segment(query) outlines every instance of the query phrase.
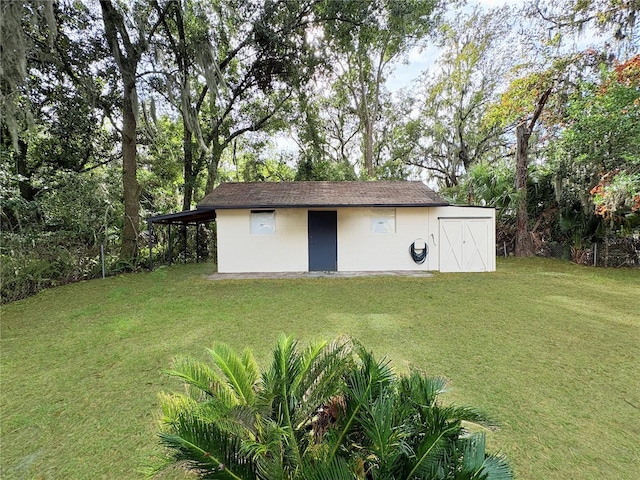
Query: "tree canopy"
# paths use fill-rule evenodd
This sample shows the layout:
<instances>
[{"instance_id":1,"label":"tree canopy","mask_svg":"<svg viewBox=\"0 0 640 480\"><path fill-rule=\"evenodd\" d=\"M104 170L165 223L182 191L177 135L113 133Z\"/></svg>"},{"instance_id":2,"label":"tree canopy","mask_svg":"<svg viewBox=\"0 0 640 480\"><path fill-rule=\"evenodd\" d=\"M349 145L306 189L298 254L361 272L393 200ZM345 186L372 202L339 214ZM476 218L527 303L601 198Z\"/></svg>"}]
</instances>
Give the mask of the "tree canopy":
<instances>
[{"instance_id":1,"label":"tree canopy","mask_svg":"<svg viewBox=\"0 0 640 480\"><path fill-rule=\"evenodd\" d=\"M546 243L580 237L580 244L597 241L608 235L633 236L638 224L638 1L529 0L520 7L485 10L459 2L362 0L270 0L263 2L220 0L60 2L11 0L2 3L1 136L3 265L18 278L32 265L50 265L50 257L29 239L57 235L61 245L78 240L69 228L64 239L53 225L78 225L76 230L97 232L78 255L96 265L96 245L109 245L111 271L137 267L143 261L140 246L150 240L142 221L151 215L190 208L221 181L422 179L455 201L505 205L503 233L518 231L519 253L540 253ZM72 212L51 207L64 195L92 191L100 207L85 218L67 218ZM484 179L505 179L510 170L515 185L490 198ZM412 81L394 78L395 73L420 65L415 59L425 62ZM70 277L94 276L91 267ZM399 80L410 86L397 90Z\"/></svg>"}]
</instances>

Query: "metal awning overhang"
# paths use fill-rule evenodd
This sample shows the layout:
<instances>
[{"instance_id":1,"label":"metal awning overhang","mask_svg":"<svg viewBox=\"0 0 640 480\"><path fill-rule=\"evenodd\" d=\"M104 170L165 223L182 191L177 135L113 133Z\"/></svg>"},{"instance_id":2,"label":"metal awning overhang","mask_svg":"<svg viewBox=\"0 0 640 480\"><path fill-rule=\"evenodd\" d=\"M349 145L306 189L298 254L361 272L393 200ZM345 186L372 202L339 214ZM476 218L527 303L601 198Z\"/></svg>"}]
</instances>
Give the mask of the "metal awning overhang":
<instances>
[{"instance_id":1,"label":"metal awning overhang","mask_svg":"<svg viewBox=\"0 0 640 480\"><path fill-rule=\"evenodd\" d=\"M211 209L198 209L194 210L190 210L169 214L160 215L148 218L147 221L150 224L180 224L184 225L193 224L198 224L210 222L215 220L216 216L215 210Z\"/></svg>"},{"instance_id":2,"label":"metal awning overhang","mask_svg":"<svg viewBox=\"0 0 640 480\"><path fill-rule=\"evenodd\" d=\"M186 226L196 226L196 248L199 249L200 241L200 231L199 226L216 220L216 214L215 210L198 208L199 209L179 212L171 214L158 215L147 219L147 223L149 230L148 240L149 244L149 269L153 271L153 253L154 231L154 224L168 225L169 233L169 263L171 264L171 225L183 226L186 231ZM186 232L185 234L184 250L186 255L187 244L186 239ZM197 253L195 258L199 259L199 253Z\"/></svg>"}]
</instances>

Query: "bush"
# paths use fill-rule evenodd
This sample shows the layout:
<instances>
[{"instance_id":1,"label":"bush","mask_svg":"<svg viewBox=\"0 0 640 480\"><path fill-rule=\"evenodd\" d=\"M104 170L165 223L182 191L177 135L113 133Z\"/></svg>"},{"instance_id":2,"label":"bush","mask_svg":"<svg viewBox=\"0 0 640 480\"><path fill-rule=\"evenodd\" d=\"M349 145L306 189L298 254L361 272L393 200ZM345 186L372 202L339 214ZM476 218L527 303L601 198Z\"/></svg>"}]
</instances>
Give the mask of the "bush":
<instances>
[{"instance_id":1,"label":"bush","mask_svg":"<svg viewBox=\"0 0 640 480\"><path fill-rule=\"evenodd\" d=\"M177 359L170 374L186 382L186 393L162 394L161 399L163 412L161 441L171 454L167 464L180 463L202 478L339 480L344 479L510 479L513 475L504 457L486 454L484 433L470 433L464 426L468 422L487 427L492 425L485 415L472 408L442 404L437 397L446 390L446 380L439 377L429 377L414 369L404 376L394 373L388 360L376 360L372 354L355 341L341 338L331 343L318 342L302 348L291 338L282 335L274 349L271 366L261 375L251 352L236 353L224 344L216 344L209 352L214 365L187 358Z\"/></svg>"}]
</instances>

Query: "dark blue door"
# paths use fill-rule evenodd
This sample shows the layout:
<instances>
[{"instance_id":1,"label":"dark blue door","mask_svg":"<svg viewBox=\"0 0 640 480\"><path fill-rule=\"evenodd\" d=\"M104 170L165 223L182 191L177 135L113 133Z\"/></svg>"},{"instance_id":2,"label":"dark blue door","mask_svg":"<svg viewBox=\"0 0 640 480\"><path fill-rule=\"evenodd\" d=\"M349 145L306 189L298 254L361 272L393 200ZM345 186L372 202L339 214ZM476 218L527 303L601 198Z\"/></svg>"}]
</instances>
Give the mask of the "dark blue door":
<instances>
[{"instance_id":1,"label":"dark blue door","mask_svg":"<svg viewBox=\"0 0 640 480\"><path fill-rule=\"evenodd\" d=\"M337 211L308 211L308 233L309 271L337 271Z\"/></svg>"}]
</instances>

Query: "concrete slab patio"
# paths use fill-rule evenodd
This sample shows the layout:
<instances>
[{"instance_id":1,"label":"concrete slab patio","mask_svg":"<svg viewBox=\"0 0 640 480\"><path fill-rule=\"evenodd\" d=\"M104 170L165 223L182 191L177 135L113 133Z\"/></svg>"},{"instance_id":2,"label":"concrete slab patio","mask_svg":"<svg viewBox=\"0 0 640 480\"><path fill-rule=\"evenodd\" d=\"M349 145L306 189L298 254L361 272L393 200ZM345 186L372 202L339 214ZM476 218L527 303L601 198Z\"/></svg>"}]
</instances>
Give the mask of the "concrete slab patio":
<instances>
[{"instance_id":1,"label":"concrete slab patio","mask_svg":"<svg viewBox=\"0 0 640 480\"><path fill-rule=\"evenodd\" d=\"M343 271L339 272L335 271L316 271L312 272L259 272L237 273L216 273L206 277L211 280L230 280L253 279L290 279L313 278L342 278L383 276L422 277L424 278L433 276L430 272L418 271L367 271L349 272Z\"/></svg>"}]
</instances>

